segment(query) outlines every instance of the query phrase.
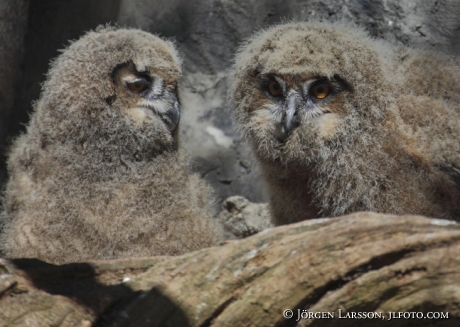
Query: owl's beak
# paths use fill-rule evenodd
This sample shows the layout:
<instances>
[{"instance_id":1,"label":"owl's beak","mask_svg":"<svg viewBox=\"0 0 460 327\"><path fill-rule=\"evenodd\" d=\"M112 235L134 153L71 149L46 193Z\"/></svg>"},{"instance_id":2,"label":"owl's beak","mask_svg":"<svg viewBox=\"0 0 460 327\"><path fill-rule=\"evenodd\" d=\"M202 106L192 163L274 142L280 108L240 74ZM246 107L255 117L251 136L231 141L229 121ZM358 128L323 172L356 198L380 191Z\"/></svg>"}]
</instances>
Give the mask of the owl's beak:
<instances>
[{"instance_id":1,"label":"owl's beak","mask_svg":"<svg viewBox=\"0 0 460 327\"><path fill-rule=\"evenodd\" d=\"M171 131L175 130L179 123L180 119L180 105L176 97L174 97L173 96L171 109L166 112L163 116L163 119L170 129Z\"/></svg>"},{"instance_id":2,"label":"owl's beak","mask_svg":"<svg viewBox=\"0 0 460 327\"><path fill-rule=\"evenodd\" d=\"M176 100L173 105L172 109L170 111L170 116L171 120L176 127L179 123L180 119L180 106L178 101Z\"/></svg>"},{"instance_id":3,"label":"owl's beak","mask_svg":"<svg viewBox=\"0 0 460 327\"><path fill-rule=\"evenodd\" d=\"M274 134L280 142L285 142L291 133L299 124L297 117L298 98L295 94L291 94L288 98L287 105L284 110L283 115L281 121L277 125Z\"/></svg>"},{"instance_id":4,"label":"owl's beak","mask_svg":"<svg viewBox=\"0 0 460 327\"><path fill-rule=\"evenodd\" d=\"M297 125L295 122L295 117L297 113L297 100L295 95L291 95L288 99L288 103L283 121L284 129L288 136Z\"/></svg>"}]
</instances>

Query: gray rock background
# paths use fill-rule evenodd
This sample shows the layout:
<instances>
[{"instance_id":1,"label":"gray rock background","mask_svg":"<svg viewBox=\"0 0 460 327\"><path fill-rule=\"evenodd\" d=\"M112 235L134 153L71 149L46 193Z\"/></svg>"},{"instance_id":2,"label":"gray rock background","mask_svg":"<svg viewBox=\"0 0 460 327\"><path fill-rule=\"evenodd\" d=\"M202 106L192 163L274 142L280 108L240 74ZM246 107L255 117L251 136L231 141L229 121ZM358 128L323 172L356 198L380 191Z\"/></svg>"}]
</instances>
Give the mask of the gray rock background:
<instances>
[{"instance_id":1,"label":"gray rock background","mask_svg":"<svg viewBox=\"0 0 460 327\"><path fill-rule=\"evenodd\" d=\"M268 203L252 203L242 196L231 196L224 200L222 204L222 210L217 218L222 228L225 240L238 239L244 238L250 236L268 228L275 227L270 221L270 215Z\"/></svg>"},{"instance_id":2,"label":"gray rock background","mask_svg":"<svg viewBox=\"0 0 460 327\"><path fill-rule=\"evenodd\" d=\"M5 157L2 150L9 132L15 132L14 128L10 131L10 125L13 123L17 130L17 121L15 114L17 111L15 105L15 96L20 86L22 69L21 65L24 49L24 35L26 28L28 13L28 0L0 0L0 188L7 177L5 162Z\"/></svg>"},{"instance_id":3,"label":"gray rock background","mask_svg":"<svg viewBox=\"0 0 460 327\"><path fill-rule=\"evenodd\" d=\"M423 0L303 0L193 0L75 0L25 1L0 0L0 6L0 87L0 145L4 150L9 140L25 128L20 125L27 122L32 100L37 99L48 67L49 60L58 55L69 39L76 39L86 31L104 23L110 22L125 26L139 27L175 41L184 58L185 73L182 82L182 100L184 111L182 122L182 138L195 160L195 168L215 189L219 204L230 195L242 195L254 203L267 201L263 183L250 155L247 145L235 135L230 115L225 105L227 71L231 65L233 54L240 42L256 30L284 20L307 20L320 17L343 18L354 20L368 29L373 36L382 37L397 43L430 48L460 55L460 0L427 1ZM0 158L0 183L5 183L4 158ZM10 74L6 74L2 67L8 67ZM14 8L15 15L7 14ZM17 24L13 33L11 24Z\"/></svg>"}]
</instances>

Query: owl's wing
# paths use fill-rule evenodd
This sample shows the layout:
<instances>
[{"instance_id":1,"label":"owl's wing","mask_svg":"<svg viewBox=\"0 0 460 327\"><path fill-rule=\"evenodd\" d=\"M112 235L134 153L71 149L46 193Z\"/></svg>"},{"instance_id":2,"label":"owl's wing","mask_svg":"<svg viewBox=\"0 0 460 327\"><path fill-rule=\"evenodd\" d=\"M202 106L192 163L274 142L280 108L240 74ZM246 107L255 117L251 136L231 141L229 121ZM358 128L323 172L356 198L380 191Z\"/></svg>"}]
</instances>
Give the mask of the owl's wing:
<instances>
[{"instance_id":1,"label":"owl's wing","mask_svg":"<svg viewBox=\"0 0 460 327\"><path fill-rule=\"evenodd\" d=\"M400 66L404 81L400 87L402 91L397 101L400 117L403 122L403 132L408 138L408 152L416 163L421 157L427 168L433 172L444 174L460 188L460 62L444 55L428 51L413 50ZM452 190L460 193L460 190Z\"/></svg>"},{"instance_id":2,"label":"owl's wing","mask_svg":"<svg viewBox=\"0 0 460 327\"><path fill-rule=\"evenodd\" d=\"M454 57L438 52L417 50L413 49L408 55L403 56L402 62L399 68L405 82L404 83L403 89L410 90L411 94L419 96L427 96L433 99L437 99L447 101L454 105L453 109L458 113L460 112L460 57Z\"/></svg>"}]
</instances>

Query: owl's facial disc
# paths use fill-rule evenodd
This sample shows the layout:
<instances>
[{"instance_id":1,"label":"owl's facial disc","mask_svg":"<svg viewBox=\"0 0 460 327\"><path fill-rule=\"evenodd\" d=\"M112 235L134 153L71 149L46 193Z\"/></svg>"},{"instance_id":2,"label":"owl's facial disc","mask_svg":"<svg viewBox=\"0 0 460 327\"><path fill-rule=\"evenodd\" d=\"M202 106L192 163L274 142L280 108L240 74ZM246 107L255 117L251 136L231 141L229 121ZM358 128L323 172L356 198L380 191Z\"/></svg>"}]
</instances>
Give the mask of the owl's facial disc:
<instances>
[{"instance_id":1,"label":"owl's facial disc","mask_svg":"<svg viewBox=\"0 0 460 327\"><path fill-rule=\"evenodd\" d=\"M261 86L261 88L270 104L263 108L269 107L274 124L273 133L274 137L281 143L285 143L295 129L311 120L324 114L331 113L330 106L339 92L345 89L343 83L334 77L330 79L326 77L308 78L303 78L299 76L287 76L283 78L274 74L262 74L258 76Z\"/></svg>"},{"instance_id":2,"label":"owl's facial disc","mask_svg":"<svg viewBox=\"0 0 460 327\"><path fill-rule=\"evenodd\" d=\"M180 105L176 93L176 87L171 85L165 85L163 78L154 74L150 75L146 73L137 73L135 74L130 74L122 78L122 83L129 94L129 95L137 99L136 105L129 110L135 110L139 112L140 116L157 115L163 121L170 131L174 131L178 125L180 120Z\"/></svg>"}]
</instances>

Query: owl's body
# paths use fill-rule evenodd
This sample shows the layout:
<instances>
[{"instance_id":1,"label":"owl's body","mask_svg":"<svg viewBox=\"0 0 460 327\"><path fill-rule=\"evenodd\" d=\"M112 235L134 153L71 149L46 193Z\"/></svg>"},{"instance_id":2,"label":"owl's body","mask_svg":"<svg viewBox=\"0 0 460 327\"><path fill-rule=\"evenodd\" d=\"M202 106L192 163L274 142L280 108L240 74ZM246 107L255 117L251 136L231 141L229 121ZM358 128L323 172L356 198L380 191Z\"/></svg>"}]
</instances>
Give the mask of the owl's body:
<instances>
[{"instance_id":1,"label":"owl's body","mask_svg":"<svg viewBox=\"0 0 460 327\"><path fill-rule=\"evenodd\" d=\"M91 32L72 44L52 64L40 98L36 103L26 134L19 137L12 146L8 163L10 179L6 187L2 217L4 228L0 243L3 253L8 257L32 257L55 263L137 256L175 255L213 245L219 241L221 232L209 210L209 189L197 176L190 174L190 164L187 154L178 140L178 127L180 111L177 95L177 82L182 73L180 60L172 44L148 33L132 29L119 29L107 27Z\"/></svg>"},{"instance_id":2,"label":"owl's body","mask_svg":"<svg viewBox=\"0 0 460 327\"><path fill-rule=\"evenodd\" d=\"M236 57L232 84L229 91L229 103L234 113L237 126L248 139L261 166L268 185L273 222L278 225L323 216L335 216L361 210L398 214L416 214L460 220L460 66L458 61L430 52L394 46L371 38L358 28L348 23L332 23L317 22L282 24L256 34L240 50Z\"/></svg>"}]
</instances>

